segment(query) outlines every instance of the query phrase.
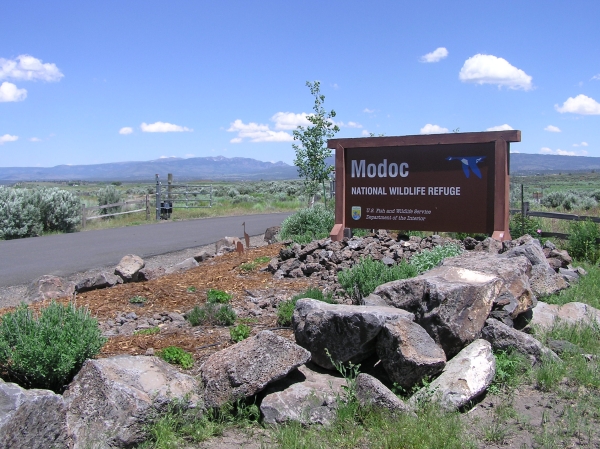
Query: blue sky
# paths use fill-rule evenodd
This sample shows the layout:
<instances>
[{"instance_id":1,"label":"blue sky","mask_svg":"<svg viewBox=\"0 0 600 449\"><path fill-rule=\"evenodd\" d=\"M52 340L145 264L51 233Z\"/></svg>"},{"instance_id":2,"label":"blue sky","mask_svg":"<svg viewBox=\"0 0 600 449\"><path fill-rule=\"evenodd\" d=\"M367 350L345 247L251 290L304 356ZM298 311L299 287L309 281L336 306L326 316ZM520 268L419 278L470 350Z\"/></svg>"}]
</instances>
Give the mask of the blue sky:
<instances>
[{"instance_id":1,"label":"blue sky","mask_svg":"<svg viewBox=\"0 0 600 449\"><path fill-rule=\"evenodd\" d=\"M404 135L432 132L477 131L509 126L522 131L522 142L511 146L518 152L600 156L600 2L594 1L387 1L125 1L25 1L3 0L0 6L0 166L46 166L156 159L162 157L238 156L293 163L292 131L312 109L312 98L304 82L319 80L327 109L335 109L341 130L337 137L358 137L369 134Z\"/></svg>"}]
</instances>

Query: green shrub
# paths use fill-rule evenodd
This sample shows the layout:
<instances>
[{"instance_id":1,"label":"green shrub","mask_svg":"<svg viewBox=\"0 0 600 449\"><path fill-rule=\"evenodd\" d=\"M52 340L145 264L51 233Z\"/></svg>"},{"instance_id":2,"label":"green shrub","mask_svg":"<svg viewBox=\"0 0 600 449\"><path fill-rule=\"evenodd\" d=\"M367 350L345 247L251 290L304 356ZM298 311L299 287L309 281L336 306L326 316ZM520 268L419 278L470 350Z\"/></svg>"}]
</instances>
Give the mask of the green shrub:
<instances>
[{"instance_id":1,"label":"green shrub","mask_svg":"<svg viewBox=\"0 0 600 449\"><path fill-rule=\"evenodd\" d=\"M574 221L570 223L569 232L570 232L568 246L569 254L573 257L580 260L586 260L594 264L598 259L599 254L597 241L595 240L600 237L598 225L590 220L584 221Z\"/></svg>"},{"instance_id":2,"label":"green shrub","mask_svg":"<svg viewBox=\"0 0 600 449\"><path fill-rule=\"evenodd\" d=\"M328 236L334 224L334 214L333 210L317 203L314 207L300 210L290 216L283 221L279 235L282 240L290 239L302 244L307 243L315 239L322 238Z\"/></svg>"},{"instance_id":3,"label":"green shrub","mask_svg":"<svg viewBox=\"0 0 600 449\"><path fill-rule=\"evenodd\" d=\"M249 337L251 332L251 328L243 323L238 325L230 328L230 336L231 340L237 343Z\"/></svg>"},{"instance_id":4,"label":"green shrub","mask_svg":"<svg viewBox=\"0 0 600 449\"><path fill-rule=\"evenodd\" d=\"M134 331L134 335L154 335L159 333L161 329L157 326L154 327L147 328L145 329L141 329Z\"/></svg>"},{"instance_id":5,"label":"green shrub","mask_svg":"<svg viewBox=\"0 0 600 449\"><path fill-rule=\"evenodd\" d=\"M194 363L194 360L192 355L186 351L178 347L174 346L169 346L157 352L157 355L164 360L169 363L178 365L185 369L188 369L192 367Z\"/></svg>"},{"instance_id":6,"label":"green shrub","mask_svg":"<svg viewBox=\"0 0 600 449\"><path fill-rule=\"evenodd\" d=\"M403 261L398 265L387 266L383 262L369 258L363 258L354 266L338 273L338 278L340 285L345 289L346 293L357 300L368 295L374 291L376 287L386 282L413 277L418 274L416 267Z\"/></svg>"},{"instance_id":7,"label":"green shrub","mask_svg":"<svg viewBox=\"0 0 600 449\"><path fill-rule=\"evenodd\" d=\"M310 298L328 303L332 303L332 292L325 295L323 293L320 289L314 288L310 288L302 293L296 295L288 300L282 301L278 304L277 317L277 323L282 326L290 326L291 324L292 317L297 301L304 298Z\"/></svg>"},{"instance_id":8,"label":"green shrub","mask_svg":"<svg viewBox=\"0 0 600 449\"><path fill-rule=\"evenodd\" d=\"M540 219L536 217L532 217L526 216L523 224L522 215L519 213L510 216L509 227L511 238L516 239L522 236L527 234L531 236L535 237L540 235L542 231L542 227Z\"/></svg>"},{"instance_id":9,"label":"green shrub","mask_svg":"<svg viewBox=\"0 0 600 449\"><path fill-rule=\"evenodd\" d=\"M450 243L445 245L433 247L431 250L427 249L413 255L409 264L416 268L418 273L422 273L436 267L443 259L460 255L463 251L459 244Z\"/></svg>"},{"instance_id":10,"label":"green shrub","mask_svg":"<svg viewBox=\"0 0 600 449\"><path fill-rule=\"evenodd\" d=\"M111 185L108 185L104 188L99 190L97 194L98 206L117 203L121 202L121 194L115 186ZM122 206L114 206L116 207L104 208L100 208L100 215L109 214L120 212Z\"/></svg>"},{"instance_id":11,"label":"green shrub","mask_svg":"<svg viewBox=\"0 0 600 449\"><path fill-rule=\"evenodd\" d=\"M64 305L53 302L36 316L26 305L19 306L14 312L10 312L1 317L0 330L0 371L7 372L8 378L26 388L41 388L61 392L79 370L86 359L94 357L100 350L106 340L102 336L96 319L90 317L89 310L82 308L77 308L74 304Z\"/></svg>"},{"instance_id":12,"label":"green shrub","mask_svg":"<svg viewBox=\"0 0 600 449\"><path fill-rule=\"evenodd\" d=\"M134 304L142 304L146 303L147 299L146 298L142 296L137 295L135 296L134 296L129 299L129 303Z\"/></svg>"},{"instance_id":13,"label":"green shrub","mask_svg":"<svg viewBox=\"0 0 600 449\"><path fill-rule=\"evenodd\" d=\"M224 291L216 289L209 289L207 292L207 302L213 304L226 304L232 299L232 295Z\"/></svg>"},{"instance_id":14,"label":"green shrub","mask_svg":"<svg viewBox=\"0 0 600 449\"><path fill-rule=\"evenodd\" d=\"M516 387L519 383L520 377L523 374L530 368L530 362L522 355L514 351L498 351L494 353L496 364L496 370L494 378L489 388L489 392L493 394L497 394L508 388Z\"/></svg>"},{"instance_id":15,"label":"green shrub","mask_svg":"<svg viewBox=\"0 0 600 449\"><path fill-rule=\"evenodd\" d=\"M235 312L229 304L207 303L203 307L196 306L185 316L192 326L197 326L204 323L221 325L226 326L232 325L235 321L237 317Z\"/></svg>"}]
</instances>

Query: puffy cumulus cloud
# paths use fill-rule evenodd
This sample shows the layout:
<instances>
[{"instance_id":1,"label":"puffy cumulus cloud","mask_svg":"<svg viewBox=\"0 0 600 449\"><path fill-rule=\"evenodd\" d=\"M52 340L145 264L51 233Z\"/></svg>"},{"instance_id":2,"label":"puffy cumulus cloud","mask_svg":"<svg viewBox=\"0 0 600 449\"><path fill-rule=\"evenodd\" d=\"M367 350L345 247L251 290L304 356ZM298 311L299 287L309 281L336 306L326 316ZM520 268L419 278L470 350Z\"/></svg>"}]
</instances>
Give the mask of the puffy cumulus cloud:
<instances>
[{"instance_id":1,"label":"puffy cumulus cloud","mask_svg":"<svg viewBox=\"0 0 600 449\"><path fill-rule=\"evenodd\" d=\"M368 137L370 136L370 132L369 131L365 129L366 130L362 130L361 135L364 137Z\"/></svg>"},{"instance_id":2,"label":"puffy cumulus cloud","mask_svg":"<svg viewBox=\"0 0 600 449\"><path fill-rule=\"evenodd\" d=\"M448 133L449 131L447 128L441 127L437 125L431 124L427 124L422 128L420 130L420 134L437 134Z\"/></svg>"},{"instance_id":3,"label":"puffy cumulus cloud","mask_svg":"<svg viewBox=\"0 0 600 449\"><path fill-rule=\"evenodd\" d=\"M129 127L123 127L119 130L119 134L123 135L127 135L133 133L133 128Z\"/></svg>"},{"instance_id":4,"label":"puffy cumulus cloud","mask_svg":"<svg viewBox=\"0 0 600 449\"><path fill-rule=\"evenodd\" d=\"M0 145L2 145L6 142L12 142L18 140L18 136L11 135L7 134L0 136Z\"/></svg>"},{"instance_id":5,"label":"puffy cumulus cloud","mask_svg":"<svg viewBox=\"0 0 600 449\"><path fill-rule=\"evenodd\" d=\"M29 55L24 54L19 56L14 59L8 59L0 58L0 80L4 79L27 80L32 81L39 80L49 82L58 82L64 75L54 63L43 63L41 60Z\"/></svg>"},{"instance_id":6,"label":"puffy cumulus cloud","mask_svg":"<svg viewBox=\"0 0 600 449\"><path fill-rule=\"evenodd\" d=\"M301 113L297 114L292 112L278 112L272 116L271 119L275 124L275 129L280 130L294 130L299 126L303 126L305 127L311 124L307 119L308 115L307 113Z\"/></svg>"},{"instance_id":7,"label":"puffy cumulus cloud","mask_svg":"<svg viewBox=\"0 0 600 449\"><path fill-rule=\"evenodd\" d=\"M517 89L528 90L532 89L532 77L528 75L522 70L517 68L510 64L507 60L493 55L477 54L466 60L459 74L459 79L463 82L479 84L494 84L500 87L505 86L511 89Z\"/></svg>"},{"instance_id":8,"label":"puffy cumulus cloud","mask_svg":"<svg viewBox=\"0 0 600 449\"><path fill-rule=\"evenodd\" d=\"M584 141L584 142L573 144L573 147L587 147L588 145L588 143Z\"/></svg>"},{"instance_id":9,"label":"puffy cumulus cloud","mask_svg":"<svg viewBox=\"0 0 600 449\"><path fill-rule=\"evenodd\" d=\"M236 132L238 136L230 140L231 143L241 143L244 139L248 139L252 142L282 142L293 141L293 136L284 131L274 131L270 129L268 125L259 124L252 122L245 124L240 119L236 119L227 130L229 132Z\"/></svg>"},{"instance_id":10,"label":"puffy cumulus cloud","mask_svg":"<svg viewBox=\"0 0 600 449\"><path fill-rule=\"evenodd\" d=\"M567 151L559 149L553 150L547 147L543 147L540 149L540 153L543 154L561 155L566 156L584 156L588 154L588 152L584 150L576 151Z\"/></svg>"},{"instance_id":11,"label":"puffy cumulus cloud","mask_svg":"<svg viewBox=\"0 0 600 449\"><path fill-rule=\"evenodd\" d=\"M448 56L448 50L444 47L440 47L429 53L425 55L420 58L420 62L425 63L433 63L438 62Z\"/></svg>"},{"instance_id":12,"label":"puffy cumulus cloud","mask_svg":"<svg viewBox=\"0 0 600 449\"><path fill-rule=\"evenodd\" d=\"M589 97L585 95L581 94L573 98L574 97L570 97L561 105L563 106L555 105L556 110L561 113L571 113L585 115L600 115L600 103Z\"/></svg>"},{"instance_id":13,"label":"puffy cumulus cloud","mask_svg":"<svg viewBox=\"0 0 600 449\"><path fill-rule=\"evenodd\" d=\"M506 124L501 125L492 127L486 129L486 131L498 131L513 130L513 129L510 125Z\"/></svg>"},{"instance_id":14,"label":"puffy cumulus cloud","mask_svg":"<svg viewBox=\"0 0 600 449\"><path fill-rule=\"evenodd\" d=\"M151 124L143 123L139 126L143 132L159 133L174 132L191 132L194 130L189 128L182 126L164 122L159 121Z\"/></svg>"},{"instance_id":15,"label":"puffy cumulus cloud","mask_svg":"<svg viewBox=\"0 0 600 449\"><path fill-rule=\"evenodd\" d=\"M14 84L7 82L3 82L0 86L0 102L14 102L23 101L27 96L27 89L20 89Z\"/></svg>"},{"instance_id":16,"label":"puffy cumulus cloud","mask_svg":"<svg viewBox=\"0 0 600 449\"><path fill-rule=\"evenodd\" d=\"M551 125L549 125L543 129L546 131L556 133L560 133L561 131L558 127Z\"/></svg>"}]
</instances>

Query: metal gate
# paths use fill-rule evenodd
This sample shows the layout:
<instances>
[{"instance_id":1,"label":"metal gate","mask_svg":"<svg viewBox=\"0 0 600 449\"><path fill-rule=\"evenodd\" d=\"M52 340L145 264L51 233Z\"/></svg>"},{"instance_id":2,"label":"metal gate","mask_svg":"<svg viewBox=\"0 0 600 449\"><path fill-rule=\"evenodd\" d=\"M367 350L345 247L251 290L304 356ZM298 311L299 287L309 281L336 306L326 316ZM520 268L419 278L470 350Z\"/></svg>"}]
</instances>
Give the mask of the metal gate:
<instances>
[{"instance_id":1,"label":"metal gate","mask_svg":"<svg viewBox=\"0 0 600 449\"><path fill-rule=\"evenodd\" d=\"M213 197L213 192L212 185L180 184L173 184L172 179L172 174L168 174L168 180L166 188L161 183L158 174L156 174L156 220L165 219L169 218L174 208L207 208L212 207Z\"/></svg>"}]
</instances>

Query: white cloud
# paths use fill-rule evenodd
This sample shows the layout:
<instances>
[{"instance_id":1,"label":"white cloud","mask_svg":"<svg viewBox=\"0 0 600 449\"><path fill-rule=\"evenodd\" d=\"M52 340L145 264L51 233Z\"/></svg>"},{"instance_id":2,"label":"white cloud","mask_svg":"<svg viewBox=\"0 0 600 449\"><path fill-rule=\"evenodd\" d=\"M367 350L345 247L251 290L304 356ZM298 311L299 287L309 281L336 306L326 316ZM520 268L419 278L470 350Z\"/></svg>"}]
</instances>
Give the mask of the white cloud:
<instances>
[{"instance_id":1,"label":"white cloud","mask_svg":"<svg viewBox=\"0 0 600 449\"><path fill-rule=\"evenodd\" d=\"M259 124L252 122L245 124L240 119L236 119L227 130L229 132L234 132L238 133L237 137L231 139L230 143L241 143L244 139L248 139L252 142L280 142L293 141L292 135L283 131L274 131L270 129L268 125Z\"/></svg>"},{"instance_id":2,"label":"white cloud","mask_svg":"<svg viewBox=\"0 0 600 449\"><path fill-rule=\"evenodd\" d=\"M561 113L571 113L585 115L600 115L600 104L593 99L584 95L580 94L574 98L570 97L564 102L562 106L555 105L556 110Z\"/></svg>"},{"instance_id":3,"label":"white cloud","mask_svg":"<svg viewBox=\"0 0 600 449\"><path fill-rule=\"evenodd\" d=\"M0 86L0 102L14 102L23 101L27 96L27 89L18 89L16 85L8 82L3 82Z\"/></svg>"},{"instance_id":4,"label":"white cloud","mask_svg":"<svg viewBox=\"0 0 600 449\"><path fill-rule=\"evenodd\" d=\"M513 130L513 129L510 125L506 124L501 125L492 127L486 129L486 131L496 131Z\"/></svg>"},{"instance_id":5,"label":"white cloud","mask_svg":"<svg viewBox=\"0 0 600 449\"><path fill-rule=\"evenodd\" d=\"M125 135L133 133L133 128L129 127L124 127L119 130L119 134Z\"/></svg>"},{"instance_id":6,"label":"white cloud","mask_svg":"<svg viewBox=\"0 0 600 449\"><path fill-rule=\"evenodd\" d=\"M280 130L295 130L299 126L303 126L305 127L311 125L307 118L309 114L305 113L301 113L297 114L292 112L278 112L271 117L271 121L275 122L275 129Z\"/></svg>"},{"instance_id":7,"label":"white cloud","mask_svg":"<svg viewBox=\"0 0 600 449\"><path fill-rule=\"evenodd\" d=\"M365 129L365 130L362 131L361 135L364 137L369 137L370 135L369 131Z\"/></svg>"},{"instance_id":8,"label":"white cloud","mask_svg":"<svg viewBox=\"0 0 600 449\"><path fill-rule=\"evenodd\" d=\"M366 108L362 111L365 113L371 114L375 112L376 111L368 108Z\"/></svg>"},{"instance_id":9,"label":"white cloud","mask_svg":"<svg viewBox=\"0 0 600 449\"><path fill-rule=\"evenodd\" d=\"M426 124L423 128L420 129L420 134L437 134L448 133L449 131L447 128L441 127L437 125L430 124Z\"/></svg>"},{"instance_id":10,"label":"white cloud","mask_svg":"<svg viewBox=\"0 0 600 449\"><path fill-rule=\"evenodd\" d=\"M40 60L29 55L23 54L12 60L8 59L0 58L0 80L5 79L27 80L31 81L38 80L50 82L57 82L64 76L54 63L44 63Z\"/></svg>"},{"instance_id":11,"label":"white cloud","mask_svg":"<svg viewBox=\"0 0 600 449\"><path fill-rule=\"evenodd\" d=\"M584 150L576 151L567 151L559 149L553 150L547 147L543 147L540 149L540 153L543 154L564 155L562 156L584 156L588 154L588 152Z\"/></svg>"},{"instance_id":12,"label":"white cloud","mask_svg":"<svg viewBox=\"0 0 600 449\"><path fill-rule=\"evenodd\" d=\"M600 80L600 74L594 76L590 79L593 80Z\"/></svg>"},{"instance_id":13,"label":"white cloud","mask_svg":"<svg viewBox=\"0 0 600 449\"><path fill-rule=\"evenodd\" d=\"M444 47L440 47L438 48L432 52L425 55L420 58L420 62L427 63L432 63L440 61L442 59L446 58L448 55L448 50Z\"/></svg>"},{"instance_id":14,"label":"white cloud","mask_svg":"<svg viewBox=\"0 0 600 449\"><path fill-rule=\"evenodd\" d=\"M40 142L43 140L41 139L36 137L33 137L29 138L29 141L32 142Z\"/></svg>"},{"instance_id":15,"label":"white cloud","mask_svg":"<svg viewBox=\"0 0 600 449\"><path fill-rule=\"evenodd\" d=\"M334 124L335 124L341 128L345 127L348 128L362 128L362 125L359 123L351 121L345 123L343 122L334 122Z\"/></svg>"},{"instance_id":16,"label":"white cloud","mask_svg":"<svg viewBox=\"0 0 600 449\"><path fill-rule=\"evenodd\" d=\"M584 141L585 142L582 142L578 144L573 144L574 147L587 147L588 145L588 143Z\"/></svg>"},{"instance_id":17,"label":"white cloud","mask_svg":"<svg viewBox=\"0 0 600 449\"><path fill-rule=\"evenodd\" d=\"M520 153L520 151L516 150L515 150L511 148L510 151L511 155L513 153Z\"/></svg>"},{"instance_id":18,"label":"white cloud","mask_svg":"<svg viewBox=\"0 0 600 449\"><path fill-rule=\"evenodd\" d=\"M561 130L557 127L552 125L548 125L548 126L544 128L545 131L557 133L561 132Z\"/></svg>"},{"instance_id":19,"label":"white cloud","mask_svg":"<svg viewBox=\"0 0 600 449\"><path fill-rule=\"evenodd\" d=\"M18 140L18 136L11 135L7 134L0 136L0 145L2 145L6 142L12 142Z\"/></svg>"},{"instance_id":20,"label":"white cloud","mask_svg":"<svg viewBox=\"0 0 600 449\"><path fill-rule=\"evenodd\" d=\"M163 133L170 132L190 132L194 130L192 129L177 125L159 121L152 124L141 123L140 127L143 132L159 132Z\"/></svg>"},{"instance_id":21,"label":"white cloud","mask_svg":"<svg viewBox=\"0 0 600 449\"><path fill-rule=\"evenodd\" d=\"M478 54L466 60L459 74L459 79L464 82L480 84L494 84L500 87L505 86L511 89L519 89L528 90L532 89L532 77L526 74L524 71L513 66L506 60L492 55Z\"/></svg>"}]
</instances>

